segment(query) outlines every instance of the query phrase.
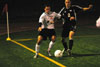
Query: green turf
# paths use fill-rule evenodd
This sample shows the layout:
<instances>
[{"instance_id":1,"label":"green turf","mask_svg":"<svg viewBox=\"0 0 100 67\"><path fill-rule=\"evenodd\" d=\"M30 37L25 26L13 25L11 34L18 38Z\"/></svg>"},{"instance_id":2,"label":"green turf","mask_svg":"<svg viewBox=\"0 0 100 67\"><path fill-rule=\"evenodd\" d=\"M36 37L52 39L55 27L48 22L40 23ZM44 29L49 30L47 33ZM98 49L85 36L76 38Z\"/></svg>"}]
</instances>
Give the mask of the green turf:
<instances>
[{"instance_id":1,"label":"green turf","mask_svg":"<svg viewBox=\"0 0 100 67\"><path fill-rule=\"evenodd\" d=\"M72 57L68 57L65 53L64 56L65 57L60 58L56 58L53 56L49 58L51 58L55 60L68 67L100 67L100 29L94 28L90 28L87 26L80 26L79 28L78 26L74 39L74 46L72 51L73 55ZM41 57L37 58L39 59L35 59L33 58L34 54L34 53L31 52L18 45L11 42L4 40L6 39L6 35L2 35L1 37L0 35L0 67L48 67L46 66L51 67L58 67L58 66L51 62ZM35 45L37 38L38 32L36 31L29 30L31 31L27 31L14 33L11 34L11 38L15 40L22 39L30 39L30 38L34 40L26 41L18 41L18 42L23 44L34 50ZM55 50L59 49L62 50L63 48L62 44L61 43L61 39L60 35L61 29L56 29L57 33L57 38L54 46L53 47L51 51L52 53L53 54ZM49 40L45 41L43 41L41 45L40 52L41 53L45 55L46 56L48 56L47 51L46 53L48 46Z\"/></svg>"}]
</instances>

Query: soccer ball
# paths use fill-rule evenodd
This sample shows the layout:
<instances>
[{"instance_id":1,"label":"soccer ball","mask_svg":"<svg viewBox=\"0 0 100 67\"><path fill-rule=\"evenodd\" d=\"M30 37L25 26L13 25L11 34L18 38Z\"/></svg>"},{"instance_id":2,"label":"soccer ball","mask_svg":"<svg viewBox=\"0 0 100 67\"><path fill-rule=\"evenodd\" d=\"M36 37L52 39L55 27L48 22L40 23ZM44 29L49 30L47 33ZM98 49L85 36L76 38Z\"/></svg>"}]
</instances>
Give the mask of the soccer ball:
<instances>
[{"instance_id":1,"label":"soccer ball","mask_svg":"<svg viewBox=\"0 0 100 67\"><path fill-rule=\"evenodd\" d=\"M62 57L63 55L62 51L61 50L57 50L54 52L54 56L58 58L58 57Z\"/></svg>"},{"instance_id":2,"label":"soccer ball","mask_svg":"<svg viewBox=\"0 0 100 67\"><path fill-rule=\"evenodd\" d=\"M96 22L96 27L99 28L100 28L100 17L99 17Z\"/></svg>"}]
</instances>

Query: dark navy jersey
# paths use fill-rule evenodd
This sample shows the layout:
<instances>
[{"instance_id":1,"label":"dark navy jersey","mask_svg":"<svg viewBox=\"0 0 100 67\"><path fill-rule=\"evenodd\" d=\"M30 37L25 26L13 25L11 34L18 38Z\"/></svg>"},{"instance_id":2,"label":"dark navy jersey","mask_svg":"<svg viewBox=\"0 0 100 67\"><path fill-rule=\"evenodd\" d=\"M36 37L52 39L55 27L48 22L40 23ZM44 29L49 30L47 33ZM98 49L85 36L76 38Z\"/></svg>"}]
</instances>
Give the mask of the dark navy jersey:
<instances>
[{"instance_id":1,"label":"dark navy jersey","mask_svg":"<svg viewBox=\"0 0 100 67\"><path fill-rule=\"evenodd\" d=\"M61 18L62 18L64 22L69 21L70 21L70 17L75 17L76 20L76 14L77 12L82 10L83 8L77 5L73 5L68 9L65 7L62 8L60 14L61 14Z\"/></svg>"}]
</instances>

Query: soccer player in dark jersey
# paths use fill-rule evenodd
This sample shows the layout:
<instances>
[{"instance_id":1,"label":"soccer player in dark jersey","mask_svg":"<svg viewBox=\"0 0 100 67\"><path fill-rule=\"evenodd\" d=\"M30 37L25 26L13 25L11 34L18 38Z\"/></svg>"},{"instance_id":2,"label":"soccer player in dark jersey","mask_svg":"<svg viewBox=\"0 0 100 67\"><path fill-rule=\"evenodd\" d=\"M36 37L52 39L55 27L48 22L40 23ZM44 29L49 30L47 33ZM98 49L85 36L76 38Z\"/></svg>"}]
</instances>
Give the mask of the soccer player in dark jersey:
<instances>
[{"instance_id":1,"label":"soccer player in dark jersey","mask_svg":"<svg viewBox=\"0 0 100 67\"><path fill-rule=\"evenodd\" d=\"M62 43L64 47L64 48L63 52L67 51L69 56L70 54L71 56L71 52L73 44L73 35L75 34L76 26L76 13L79 11L86 11L92 8L92 5L89 5L89 7L84 7L84 8L77 5L71 5L71 1L69 0L65 0L65 7L62 8L60 14L61 12L61 17L63 21L63 25L62 36ZM69 37L69 47L67 46L67 42L65 41L66 37Z\"/></svg>"}]
</instances>

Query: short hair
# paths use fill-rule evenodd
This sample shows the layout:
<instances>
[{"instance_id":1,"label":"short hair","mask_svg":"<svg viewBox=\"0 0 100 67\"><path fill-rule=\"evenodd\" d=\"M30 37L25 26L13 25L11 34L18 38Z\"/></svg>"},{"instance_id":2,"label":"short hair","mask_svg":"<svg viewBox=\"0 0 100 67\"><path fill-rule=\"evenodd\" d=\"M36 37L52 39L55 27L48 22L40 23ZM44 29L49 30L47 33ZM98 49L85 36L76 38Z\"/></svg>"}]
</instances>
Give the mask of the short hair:
<instances>
[{"instance_id":1,"label":"short hair","mask_svg":"<svg viewBox=\"0 0 100 67\"><path fill-rule=\"evenodd\" d=\"M49 5L44 5L44 9L46 7L52 7Z\"/></svg>"}]
</instances>

